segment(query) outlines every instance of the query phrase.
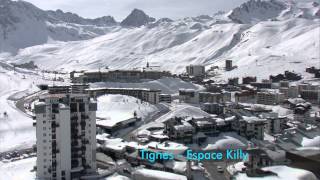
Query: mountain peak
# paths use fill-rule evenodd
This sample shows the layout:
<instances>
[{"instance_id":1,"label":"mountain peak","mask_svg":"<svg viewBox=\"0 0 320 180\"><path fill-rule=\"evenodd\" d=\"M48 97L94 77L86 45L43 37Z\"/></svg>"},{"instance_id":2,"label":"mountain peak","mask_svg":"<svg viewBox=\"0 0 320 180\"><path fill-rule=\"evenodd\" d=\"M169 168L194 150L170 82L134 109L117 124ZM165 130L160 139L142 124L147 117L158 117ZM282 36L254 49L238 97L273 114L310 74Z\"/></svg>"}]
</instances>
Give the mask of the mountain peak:
<instances>
[{"instance_id":1,"label":"mountain peak","mask_svg":"<svg viewBox=\"0 0 320 180\"><path fill-rule=\"evenodd\" d=\"M63 12L63 11L59 9L55 11L50 10L46 12L51 18L65 22L70 23L80 24L85 25L92 25L103 26L114 25L117 23L112 16L105 16L93 19L90 19L84 18L74 13L68 12Z\"/></svg>"},{"instance_id":2,"label":"mountain peak","mask_svg":"<svg viewBox=\"0 0 320 180\"><path fill-rule=\"evenodd\" d=\"M266 20L278 17L282 11L286 9L286 5L282 2L277 0L251 0L249 1L244 3L239 7L238 7L231 11L231 12L228 17L235 22L244 24L248 24Z\"/></svg>"},{"instance_id":3,"label":"mountain peak","mask_svg":"<svg viewBox=\"0 0 320 180\"><path fill-rule=\"evenodd\" d=\"M143 11L138 9L134 9L121 23L122 26L128 26L135 27L139 27L155 21L155 18L153 18L149 16Z\"/></svg>"}]
</instances>

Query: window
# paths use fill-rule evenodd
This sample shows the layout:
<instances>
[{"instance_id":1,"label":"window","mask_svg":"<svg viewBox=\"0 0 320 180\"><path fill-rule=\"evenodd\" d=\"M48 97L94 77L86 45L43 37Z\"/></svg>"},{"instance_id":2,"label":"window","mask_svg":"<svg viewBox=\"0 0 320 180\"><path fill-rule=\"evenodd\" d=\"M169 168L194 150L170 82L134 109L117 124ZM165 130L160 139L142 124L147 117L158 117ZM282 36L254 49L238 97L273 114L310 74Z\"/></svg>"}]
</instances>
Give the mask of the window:
<instances>
[{"instance_id":1,"label":"window","mask_svg":"<svg viewBox=\"0 0 320 180\"><path fill-rule=\"evenodd\" d=\"M46 130L46 127L43 127L43 130Z\"/></svg>"},{"instance_id":2,"label":"window","mask_svg":"<svg viewBox=\"0 0 320 180\"><path fill-rule=\"evenodd\" d=\"M43 136L46 137L46 133L43 133Z\"/></svg>"},{"instance_id":3,"label":"window","mask_svg":"<svg viewBox=\"0 0 320 180\"><path fill-rule=\"evenodd\" d=\"M73 112L77 112L77 103L71 103L70 106L70 111Z\"/></svg>"},{"instance_id":4,"label":"window","mask_svg":"<svg viewBox=\"0 0 320 180\"><path fill-rule=\"evenodd\" d=\"M83 103L79 103L79 112L85 112L85 104Z\"/></svg>"}]
</instances>

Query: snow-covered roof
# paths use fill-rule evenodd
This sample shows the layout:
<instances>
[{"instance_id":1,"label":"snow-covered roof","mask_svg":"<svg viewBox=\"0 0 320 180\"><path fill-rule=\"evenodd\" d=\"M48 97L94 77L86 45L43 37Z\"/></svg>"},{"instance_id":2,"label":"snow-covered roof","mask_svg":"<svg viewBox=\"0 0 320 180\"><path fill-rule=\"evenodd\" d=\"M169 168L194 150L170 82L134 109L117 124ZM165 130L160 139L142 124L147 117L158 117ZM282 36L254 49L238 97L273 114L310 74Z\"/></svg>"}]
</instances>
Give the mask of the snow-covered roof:
<instances>
[{"instance_id":1,"label":"snow-covered roof","mask_svg":"<svg viewBox=\"0 0 320 180\"><path fill-rule=\"evenodd\" d=\"M262 119L254 116L242 116L242 120L243 120L249 123L262 122L266 121L266 119Z\"/></svg>"},{"instance_id":2,"label":"snow-covered roof","mask_svg":"<svg viewBox=\"0 0 320 180\"><path fill-rule=\"evenodd\" d=\"M269 176L257 178L252 177L248 177L245 173L240 173L236 175L235 176L235 180L259 180L257 179L266 180L301 180L305 179L312 180L317 180L316 176L311 172L301 169L294 168L286 166L270 166L272 167L268 167L262 168L262 170L269 171L273 172L277 174L277 176Z\"/></svg>"},{"instance_id":3,"label":"snow-covered roof","mask_svg":"<svg viewBox=\"0 0 320 180\"><path fill-rule=\"evenodd\" d=\"M153 170L142 168L141 169L137 169L137 170L133 172L133 176L137 179L150 179L167 180L187 180L187 177L185 176L176 174L163 171Z\"/></svg>"},{"instance_id":4,"label":"snow-covered roof","mask_svg":"<svg viewBox=\"0 0 320 180\"><path fill-rule=\"evenodd\" d=\"M185 121L180 122L183 124L176 125L173 127L175 130L180 131L194 131L194 127L189 123Z\"/></svg>"},{"instance_id":5,"label":"snow-covered roof","mask_svg":"<svg viewBox=\"0 0 320 180\"><path fill-rule=\"evenodd\" d=\"M103 143L103 148L107 148L107 149L116 151L121 152L123 152L125 149L128 143L123 140L124 139L118 138L113 138L115 139L110 139L106 140L104 144Z\"/></svg>"}]
</instances>

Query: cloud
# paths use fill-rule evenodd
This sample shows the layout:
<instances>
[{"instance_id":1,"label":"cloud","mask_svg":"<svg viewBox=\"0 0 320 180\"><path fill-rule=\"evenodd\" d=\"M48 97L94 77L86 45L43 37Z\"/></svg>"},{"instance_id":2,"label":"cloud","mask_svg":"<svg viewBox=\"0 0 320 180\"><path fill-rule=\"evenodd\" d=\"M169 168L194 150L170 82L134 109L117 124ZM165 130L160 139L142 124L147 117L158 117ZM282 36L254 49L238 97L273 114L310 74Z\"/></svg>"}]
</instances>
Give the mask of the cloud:
<instances>
[{"instance_id":1,"label":"cloud","mask_svg":"<svg viewBox=\"0 0 320 180\"><path fill-rule=\"evenodd\" d=\"M126 17L130 13L133 8L138 8L143 10L151 16L158 18L164 17L175 18L181 18L189 16L195 16L203 14L211 15L220 10L227 11L237 6L247 0L52 0L48 1L42 0L25 0L32 3L40 8L47 10L53 10L60 9L64 11L68 11L76 13L84 17L90 17L88 18L98 17L106 15L112 15L119 21Z\"/></svg>"}]
</instances>

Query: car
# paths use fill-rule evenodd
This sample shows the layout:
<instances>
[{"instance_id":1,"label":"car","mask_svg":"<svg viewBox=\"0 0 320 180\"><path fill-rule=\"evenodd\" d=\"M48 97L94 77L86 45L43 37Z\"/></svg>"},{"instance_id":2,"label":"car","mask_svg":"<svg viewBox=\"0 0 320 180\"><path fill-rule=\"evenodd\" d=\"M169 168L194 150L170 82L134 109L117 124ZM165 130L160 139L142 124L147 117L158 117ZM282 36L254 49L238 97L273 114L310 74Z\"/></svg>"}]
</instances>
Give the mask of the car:
<instances>
[{"instance_id":1,"label":"car","mask_svg":"<svg viewBox=\"0 0 320 180\"><path fill-rule=\"evenodd\" d=\"M217 171L220 173L224 172L223 168L221 166L217 166Z\"/></svg>"}]
</instances>

